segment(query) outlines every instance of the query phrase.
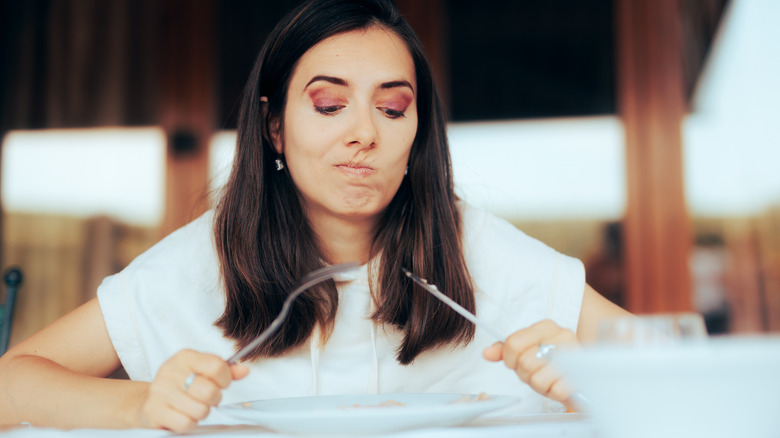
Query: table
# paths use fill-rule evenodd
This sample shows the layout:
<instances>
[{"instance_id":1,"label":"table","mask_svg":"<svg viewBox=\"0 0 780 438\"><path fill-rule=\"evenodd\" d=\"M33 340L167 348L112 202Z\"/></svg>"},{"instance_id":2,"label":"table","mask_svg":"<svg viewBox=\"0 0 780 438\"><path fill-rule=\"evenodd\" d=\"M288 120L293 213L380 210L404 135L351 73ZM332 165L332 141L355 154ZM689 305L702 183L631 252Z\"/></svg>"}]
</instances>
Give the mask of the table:
<instances>
[{"instance_id":1,"label":"table","mask_svg":"<svg viewBox=\"0 0 780 438\"><path fill-rule=\"evenodd\" d=\"M371 435L371 438L506 438L512 437L533 438L599 438L596 424L588 417L582 414L550 414L548 415L536 415L489 417L480 418L460 427L440 428L427 428L411 430L389 434ZM63 430L23 426L5 430L2 437L69 438L151 438L178 436L168 431L136 429L115 431L91 429ZM300 438L304 436L279 434L259 426L239 425L209 425L201 426L185 436L219 437L230 438L246 436L265 438ZM311 438L318 438L318 435L305 435Z\"/></svg>"}]
</instances>

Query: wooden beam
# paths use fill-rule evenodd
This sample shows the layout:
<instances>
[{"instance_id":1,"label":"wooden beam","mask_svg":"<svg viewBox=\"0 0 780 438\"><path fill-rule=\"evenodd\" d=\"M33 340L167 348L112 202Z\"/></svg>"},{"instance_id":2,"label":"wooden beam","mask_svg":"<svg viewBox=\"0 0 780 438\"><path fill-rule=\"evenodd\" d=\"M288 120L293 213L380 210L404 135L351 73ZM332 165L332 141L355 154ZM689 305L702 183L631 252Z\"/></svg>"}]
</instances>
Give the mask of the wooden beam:
<instances>
[{"instance_id":1,"label":"wooden beam","mask_svg":"<svg viewBox=\"0 0 780 438\"><path fill-rule=\"evenodd\" d=\"M628 198L625 220L625 243L627 286L626 307L636 313L687 311L692 309L691 281L688 260L691 247L691 227L684 195L681 122L686 111L681 33L680 6L677 0L656 0L650 1L616 0L618 88L618 108L625 127Z\"/></svg>"},{"instance_id":2,"label":"wooden beam","mask_svg":"<svg viewBox=\"0 0 780 438\"><path fill-rule=\"evenodd\" d=\"M164 43L162 64L163 72L162 103L162 124L168 139L166 175L166 204L161 234L165 235L195 218L209 208L208 193L208 145L215 128L216 83L215 26L215 6L213 0L166 0L164 8Z\"/></svg>"},{"instance_id":3,"label":"wooden beam","mask_svg":"<svg viewBox=\"0 0 780 438\"><path fill-rule=\"evenodd\" d=\"M447 54L447 40L446 36L447 26L446 10L443 0L428 0L424 1L406 0L396 0L396 4L404 17L413 29L422 43L430 61L433 74L439 94L445 108L448 108L449 96L449 62Z\"/></svg>"}]
</instances>

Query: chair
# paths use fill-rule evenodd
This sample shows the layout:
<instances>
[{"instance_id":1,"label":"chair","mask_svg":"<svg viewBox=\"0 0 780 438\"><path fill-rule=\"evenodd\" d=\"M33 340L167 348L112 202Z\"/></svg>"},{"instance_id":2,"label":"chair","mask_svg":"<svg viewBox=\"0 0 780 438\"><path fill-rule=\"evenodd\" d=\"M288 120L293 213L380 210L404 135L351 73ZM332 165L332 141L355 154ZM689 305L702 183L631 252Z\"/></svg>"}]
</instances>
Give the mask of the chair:
<instances>
[{"instance_id":1,"label":"chair","mask_svg":"<svg viewBox=\"0 0 780 438\"><path fill-rule=\"evenodd\" d=\"M6 292L5 301L0 306L0 356L6 352L9 344L13 318L14 309L18 287L21 285L23 278L22 272L19 268L13 267L7 270L4 276L4 280L6 287Z\"/></svg>"}]
</instances>

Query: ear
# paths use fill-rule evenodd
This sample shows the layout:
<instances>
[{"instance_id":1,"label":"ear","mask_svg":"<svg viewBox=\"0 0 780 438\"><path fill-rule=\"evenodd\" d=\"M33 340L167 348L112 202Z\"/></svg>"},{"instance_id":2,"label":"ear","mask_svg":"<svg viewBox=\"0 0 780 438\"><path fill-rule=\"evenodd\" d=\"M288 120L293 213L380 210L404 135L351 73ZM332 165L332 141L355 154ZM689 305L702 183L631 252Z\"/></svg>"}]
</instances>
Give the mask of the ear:
<instances>
[{"instance_id":1,"label":"ear","mask_svg":"<svg viewBox=\"0 0 780 438\"><path fill-rule=\"evenodd\" d=\"M281 121L279 117L269 116L268 100L266 96L261 96L261 118L266 122L263 130L263 134L267 141L272 144L273 147L279 155L283 155L283 144L281 132Z\"/></svg>"},{"instance_id":2,"label":"ear","mask_svg":"<svg viewBox=\"0 0 780 438\"><path fill-rule=\"evenodd\" d=\"M274 148L279 155L284 154L282 137L281 130L281 121L279 117L272 117L268 122L268 127L270 140Z\"/></svg>"}]
</instances>

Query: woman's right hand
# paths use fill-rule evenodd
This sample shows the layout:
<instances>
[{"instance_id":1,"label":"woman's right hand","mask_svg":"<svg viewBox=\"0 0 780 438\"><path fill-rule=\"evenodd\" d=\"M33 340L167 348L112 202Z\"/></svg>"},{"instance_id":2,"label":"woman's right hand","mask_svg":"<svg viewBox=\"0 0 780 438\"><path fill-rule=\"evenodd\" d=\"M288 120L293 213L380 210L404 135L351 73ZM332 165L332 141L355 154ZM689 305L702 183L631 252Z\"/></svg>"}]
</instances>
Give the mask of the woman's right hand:
<instances>
[{"instance_id":1,"label":"woman's right hand","mask_svg":"<svg viewBox=\"0 0 780 438\"><path fill-rule=\"evenodd\" d=\"M215 355L189 350L181 350L165 362L160 368L154 380L149 386L139 412L141 426L149 428L166 429L177 432L184 432L195 428L199 421L206 418L211 408L217 406L222 398L222 391L234 381L245 377L250 370L245 366L236 364L231 366L223 359ZM187 387L186 383L192 374L194 378Z\"/></svg>"}]
</instances>

